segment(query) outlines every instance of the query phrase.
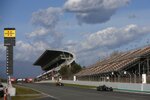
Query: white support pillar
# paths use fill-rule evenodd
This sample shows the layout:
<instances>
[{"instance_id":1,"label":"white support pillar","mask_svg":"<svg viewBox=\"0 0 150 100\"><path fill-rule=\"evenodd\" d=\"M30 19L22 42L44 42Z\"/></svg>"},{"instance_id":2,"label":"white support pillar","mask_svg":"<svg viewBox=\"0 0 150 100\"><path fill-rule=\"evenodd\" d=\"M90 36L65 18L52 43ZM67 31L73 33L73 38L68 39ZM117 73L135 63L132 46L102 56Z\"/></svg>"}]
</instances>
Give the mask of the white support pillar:
<instances>
[{"instance_id":1,"label":"white support pillar","mask_svg":"<svg viewBox=\"0 0 150 100\"><path fill-rule=\"evenodd\" d=\"M54 81L54 77L52 75L52 81Z\"/></svg>"},{"instance_id":2,"label":"white support pillar","mask_svg":"<svg viewBox=\"0 0 150 100\"><path fill-rule=\"evenodd\" d=\"M142 84L146 84L147 83L146 80L146 74L142 74Z\"/></svg>"},{"instance_id":3,"label":"white support pillar","mask_svg":"<svg viewBox=\"0 0 150 100\"><path fill-rule=\"evenodd\" d=\"M144 84L146 84L146 74L142 74L142 82L141 87L141 91L143 91Z\"/></svg>"},{"instance_id":4,"label":"white support pillar","mask_svg":"<svg viewBox=\"0 0 150 100\"><path fill-rule=\"evenodd\" d=\"M74 76L73 79L73 81L76 81L76 76Z\"/></svg>"}]
</instances>

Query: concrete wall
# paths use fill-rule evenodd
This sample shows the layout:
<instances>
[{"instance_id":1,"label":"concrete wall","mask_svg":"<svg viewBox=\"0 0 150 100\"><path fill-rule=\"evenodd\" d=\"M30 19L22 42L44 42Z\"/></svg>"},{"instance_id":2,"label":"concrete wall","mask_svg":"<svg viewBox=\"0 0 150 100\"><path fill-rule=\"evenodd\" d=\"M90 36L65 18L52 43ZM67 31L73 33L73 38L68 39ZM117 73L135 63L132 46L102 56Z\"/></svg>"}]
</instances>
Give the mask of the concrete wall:
<instances>
[{"instance_id":1,"label":"concrete wall","mask_svg":"<svg viewBox=\"0 0 150 100\"><path fill-rule=\"evenodd\" d=\"M143 89L143 91L150 91L150 84L144 84Z\"/></svg>"},{"instance_id":2,"label":"concrete wall","mask_svg":"<svg viewBox=\"0 0 150 100\"><path fill-rule=\"evenodd\" d=\"M84 85L95 86L104 85L104 83L107 87L108 86L119 89L127 90L142 91L146 91L150 92L150 84L146 84L134 83L125 83L111 82L100 82L86 81L75 81L65 80L60 81L64 83L75 84Z\"/></svg>"},{"instance_id":3,"label":"concrete wall","mask_svg":"<svg viewBox=\"0 0 150 100\"><path fill-rule=\"evenodd\" d=\"M62 83L75 84L84 85L95 86L104 85L105 84L107 86L112 87L118 89L128 90L139 91L143 91L150 92L150 84L146 84L134 83L126 83L112 82L104 82L90 81L79 81L65 80L61 80ZM50 81L46 80L48 81L37 82L40 83L52 83L55 81Z\"/></svg>"}]
</instances>

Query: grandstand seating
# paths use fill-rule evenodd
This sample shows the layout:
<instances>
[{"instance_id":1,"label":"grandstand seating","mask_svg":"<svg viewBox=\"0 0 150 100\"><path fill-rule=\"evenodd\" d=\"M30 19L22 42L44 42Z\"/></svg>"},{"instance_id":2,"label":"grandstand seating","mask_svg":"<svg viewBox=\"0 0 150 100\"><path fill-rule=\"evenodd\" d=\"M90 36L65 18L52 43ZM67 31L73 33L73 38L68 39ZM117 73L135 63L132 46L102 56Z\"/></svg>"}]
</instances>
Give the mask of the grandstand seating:
<instances>
[{"instance_id":1,"label":"grandstand seating","mask_svg":"<svg viewBox=\"0 0 150 100\"><path fill-rule=\"evenodd\" d=\"M137 63L135 62L141 61L139 60L143 57L147 57L150 53L150 46L147 46L139 49L131 50L126 52L122 52L115 55L111 55L111 56L104 59L82 70L75 75L81 77L83 76L98 75L107 73L120 71L125 68L131 65L132 64Z\"/></svg>"}]
</instances>

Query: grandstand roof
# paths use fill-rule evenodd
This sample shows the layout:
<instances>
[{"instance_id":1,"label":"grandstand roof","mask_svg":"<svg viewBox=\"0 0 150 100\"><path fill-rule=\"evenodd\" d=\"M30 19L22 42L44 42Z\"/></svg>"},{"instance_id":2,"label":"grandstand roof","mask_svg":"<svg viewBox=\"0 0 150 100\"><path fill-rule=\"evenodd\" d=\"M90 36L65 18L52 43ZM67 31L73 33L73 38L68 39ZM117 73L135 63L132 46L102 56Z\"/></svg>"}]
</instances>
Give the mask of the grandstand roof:
<instances>
[{"instance_id":1,"label":"grandstand roof","mask_svg":"<svg viewBox=\"0 0 150 100\"><path fill-rule=\"evenodd\" d=\"M132 50L127 52L119 53L113 56L111 56L103 60L99 61L95 64L94 64L87 68L82 70L78 73L75 75L80 76L84 76L93 75L102 74L106 73L111 72L119 71L126 68L128 66L136 62L143 57L145 57L149 55L150 55L150 46L148 46L143 48Z\"/></svg>"},{"instance_id":2,"label":"grandstand roof","mask_svg":"<svg viewBox=\"0 0 150 100\"><path fill-rule=\"evenodd\" d=\"M66 60L64 59L63 59L62 55L66 57L71 56L69 57L73 57L73 54L66 51L51 50L46 50L34 63L33 65L40 66L41 66L42 69L46 71L50 70L51 69L56 67L61 64Z\"/></svg>"}]
</instances>

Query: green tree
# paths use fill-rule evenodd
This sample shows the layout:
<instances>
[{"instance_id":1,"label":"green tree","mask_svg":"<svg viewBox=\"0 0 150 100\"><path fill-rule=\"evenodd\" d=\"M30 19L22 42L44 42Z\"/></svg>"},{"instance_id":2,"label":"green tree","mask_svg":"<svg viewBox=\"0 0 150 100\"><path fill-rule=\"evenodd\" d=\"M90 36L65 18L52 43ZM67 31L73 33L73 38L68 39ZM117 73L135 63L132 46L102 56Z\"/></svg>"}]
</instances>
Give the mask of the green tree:
<instances>
[{"instance_id":1,"label":"green tree","mask_svg":"<svg viewBox=\"0 0 150 100\"><path fill-rule=\"evenodd\" d=\"M75 62L74 62L70 65L72 66L66 66L62 67L59 71L60 75L65 78L69 78L73 76L75 74L79 72L82 68L80 65Z\"/></svg>"},{"instance_id":2,"label":"green tree","mask_svg":"<svg viewBox=\"0 0 150 100\"><path fill-rule=\"evenodd\" d=\"M75 62L71 65L71 73L74 74L78 73L82 68L80 65Z\"/></svg>"},{"instance_id":3,"label":"green tree","mask_svg":"<svg viewBox=\"0 0 150 100\"><path fill-rule=\"evenodd\" d=\"M61 69L59 71L60 75L63 76L67 76L68 74L68 66L63 66L65 67L61 67Z\"/></svg>"}]
</instances>

